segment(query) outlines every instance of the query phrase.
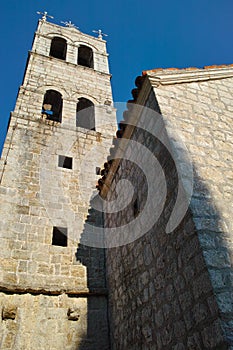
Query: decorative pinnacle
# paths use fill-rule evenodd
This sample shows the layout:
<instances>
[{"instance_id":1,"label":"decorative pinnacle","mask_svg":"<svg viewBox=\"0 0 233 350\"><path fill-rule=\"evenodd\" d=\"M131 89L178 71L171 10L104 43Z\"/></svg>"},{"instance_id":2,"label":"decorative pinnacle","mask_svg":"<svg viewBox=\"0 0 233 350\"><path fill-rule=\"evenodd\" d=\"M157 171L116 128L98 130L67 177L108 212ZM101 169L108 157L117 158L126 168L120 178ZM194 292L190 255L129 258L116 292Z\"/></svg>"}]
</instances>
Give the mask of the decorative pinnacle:
<instances>
[{"instance_id":1,"label":"decorative pinnacle","mask_svg":"<svg viewBox=\"0 0 233 350\"><path fill-rule=\"evenodd\" d=\"M44 21L44 23L47 19L47 17L52 19L55 17L48 15L48 13L46 11L42 12L37 11L37 14L42 15L42 21Z\"/></svg>"},{"instance_id":2,"label":"decorative pinnacle","mask_svg":"<svg viewBox=\"0 0 233 350\"><path fill-rule=\"evenodd\" d=\"M98 34L98 38L102 40L104 35L106 38L108 35L103 33L101 29L97 30L98 31L94 30L91 32Z\"/></svg>"},{"instance_id":3,"label":"decorative pinnacle","mask_svg":"<svg viewBox=\"0 0 233 350\"><path fill-rule=\"evenodd\" d=\"M61 21L61 23L65 25L66 27L78 29L80 28L76 26L70 21L64 21L66 22Z\"/></svg>"}]
</instances>

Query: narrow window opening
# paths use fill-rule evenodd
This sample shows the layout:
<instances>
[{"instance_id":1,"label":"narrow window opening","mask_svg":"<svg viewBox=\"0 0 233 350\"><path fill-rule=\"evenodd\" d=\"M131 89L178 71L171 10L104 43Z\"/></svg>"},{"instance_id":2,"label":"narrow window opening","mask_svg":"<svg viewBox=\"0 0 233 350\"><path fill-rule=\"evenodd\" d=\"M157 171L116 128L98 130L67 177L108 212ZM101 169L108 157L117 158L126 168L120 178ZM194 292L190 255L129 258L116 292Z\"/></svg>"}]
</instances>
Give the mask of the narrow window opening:
<instances>
[{"instance_id":1,"label":"narrow window opening","mask_svg":"<svg viewBox=\"0 0 233 350\"><path fill-rule=\"evenodd\" d=\"M67 228L55 227L53 227L52 245L61 246L66 247L67 245Z\"/></svg>"},{"instance_id":2,"label":"narrow window opening","mask_svg":"<svg viewBox=\"0 0 233 350\"><path fill-rule=\"evenodd\" d=\"M93 50L90 48L84 45L80 45L80 46L78 50L78 65L80 65L91 68L94 68L93 57Z\"/></svg>"},{"instance_id":3,"label":"narrow window opening","mask_svg":"<svg viewBox=\"0 0 233 350\"><path fill-rule=\"evenodd\" d=\"M78 127L82 127L91 130L95 130L95 115L94 104L89 100L85 98L80 98L78 104L77 102L76 117L76 126Z\"/></svg>"},{"instance_id":4,"label":"narrow window opening","mask_svg":"<svg viewBox=\"0 0 233 350\"><path fill-rule=\"evenodd\" d=\"M46 118L49 120L60 122L62 121L62 109L63 103L62 96L58 91L52 90L47 90L45 94L43 103L42 108L42 114L46 115Z\"/></svg>"},{"instance_id":5,"label":"narrow window opening","mask_svg":"<svg viewBox=\"0 0 233 350\"><path fill-rule=\"evenodd\" d=\"M65 60L66 58L67 47L67 43L65 39L58 37L54 37L52 40L50 50L50 56L60 59Z\"/></svg>"},{"instance_id":6,"label":"narrow window opening","mask_svg":"<svg viewBox=\"0 0 233 350\"><path fill-rule=\"evenodd\" d=\"M58 160L58 166L64 168L68 169L72 169L73 163L73 158L59 155Z\"/></svg>"},{"instance_id":7,"label":"narrow window opening","mask_svg":"<svg viewBox=\"0 0 233 350\"><path fill-rule=\"evenodd\" d=\"M139 209L138 199L137 198L134 202L133 209L133 213L135 219L139 214L140 210Z\"/></svg>"},{"instance_id":8,"label":"narrow window opening","mask_svg":"<svg viewBox=\"0 0 233 350\"><path fill-rule=\"evenodd\" d=\"M101 175L101 168L100 167L96 167L96 175Z\"/></svg>"}]
</instances>

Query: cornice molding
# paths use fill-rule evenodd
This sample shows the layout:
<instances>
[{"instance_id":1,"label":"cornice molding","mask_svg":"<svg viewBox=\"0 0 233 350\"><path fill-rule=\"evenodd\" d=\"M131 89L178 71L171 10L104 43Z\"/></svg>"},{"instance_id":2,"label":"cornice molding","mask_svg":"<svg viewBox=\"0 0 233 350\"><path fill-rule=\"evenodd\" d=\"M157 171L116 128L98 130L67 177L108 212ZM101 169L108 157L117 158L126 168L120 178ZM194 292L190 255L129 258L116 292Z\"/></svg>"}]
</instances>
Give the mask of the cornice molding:
<instances>
[{"instance_id":1,"label":"cornice molding","mask_svg":"<svg viewBox=\"0 0 233 350\"><path fill-rule=\"evenodd\" d=\"M158 87L161 85L168 85L182 83L187 83L203 81L214 80L228 78L233 77L233 68L221 68L216 69L201 69L186 71L188 70L178 70L173 72L164 70L164 71L153 72L148 71L147 76L153 87Z\"/></svg>"}]
</instances>

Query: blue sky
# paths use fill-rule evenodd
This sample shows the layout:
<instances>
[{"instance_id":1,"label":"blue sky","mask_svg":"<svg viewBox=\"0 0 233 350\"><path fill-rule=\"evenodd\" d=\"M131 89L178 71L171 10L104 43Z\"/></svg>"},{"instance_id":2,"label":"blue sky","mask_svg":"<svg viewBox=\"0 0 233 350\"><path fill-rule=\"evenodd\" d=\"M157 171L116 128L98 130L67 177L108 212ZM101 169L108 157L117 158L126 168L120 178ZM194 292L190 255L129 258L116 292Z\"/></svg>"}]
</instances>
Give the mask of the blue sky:
<instances>
[{"instance_id":1,"label":"blue sky","mask_svg":"<svg viewBox=\"0 0 233 350\"><path fill-rule=\"evenodd\" d=\"M131 91L134 87L135 78L144 70L159 67L176 67L180 68L192 66L201 67L205 65L233 63L233 47L232 43L233 33L233 0L186 0L146 0L142 1L136 0L101 1L87 0L83 1L73 0L21 0L1 1L0 7L1 15L0 27L2 35L1 42L1 78L0 145L2 145L10 112L13 110L18 89L22 81L28 51L31 47L34 32L37 26L37 21L39 17L35 11L45 11L54 16L53 22L58 24L62 21L70 20L78 26L82 32L92 34L93 29L101 29L108 34L107 38L111 72L113 76L112 82L114 101L119 102L124 102L131 98Z\"/></svg>"}]
</instances>

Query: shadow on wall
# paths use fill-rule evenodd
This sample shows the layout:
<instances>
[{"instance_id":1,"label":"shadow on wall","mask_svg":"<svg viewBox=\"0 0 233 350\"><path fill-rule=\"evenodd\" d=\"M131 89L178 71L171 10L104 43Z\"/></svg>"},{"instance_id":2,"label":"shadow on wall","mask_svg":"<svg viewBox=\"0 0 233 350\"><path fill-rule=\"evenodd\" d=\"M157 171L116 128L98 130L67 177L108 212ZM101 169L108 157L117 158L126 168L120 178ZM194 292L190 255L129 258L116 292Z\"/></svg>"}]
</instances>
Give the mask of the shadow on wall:
<instances>
[{"instance_id":1,"label":"shadow on wall","mask_svg":"<svg viewBox=\"0 0 233 350\"><path fill-rule=\"evenodd\" d=\"M220 326L220 315L206 265L190 211L188 211L180 224L174 232L168 235L165 231L167 215L172 209L173 203L168 198L163 212L156 224L149 232L136 241L124 246L109 250L107 254L107 270L109 293L109 301L112 349L153 349L155 343L159 349L227 349ZM224 271L226 284L221 287L228 291L230 287L229 281L230 271ZM228 315L221 315L222 321L227 320ZM133 332L126 332L129 328ZM214 269L209 269L213 273Z\"/></svg>"},{"instance_id":2,"label":"shadow on wall","mask_svg":"<svg viewBox=\"0 0 233 350\"><path fill-rule=\"evenodd\" d=\"M190 207L182 220L173 232L166 234L166 226L176 201L178 184L178 177L175 164L170 154L160 141L141 128L135 128L132 138L146 145L158 160L164 172L167 186L167 193L162 213L149 231L131 243L106 250L106 264L107 284L109 295L109 310L111 349L167 349L228 349L228 345L233 345L232 332L232 317L233 313L231 296L232 284L231 277L230 252L225 235L222 229L221 216L211 199L209 191L194 168L194 188ZM105 228L120 227L128 224L143 212L147 197L148 188L144 174L135 164L126 159L122 159L107 198L110 202L117 199L116 184L124 178L133 185L134 191L131 201L125 208L115 213L105 214ZM159 188L159 184L154 176L154 186ZM161 200L155 196L154 200L155 204Z\"/></svg>"},{"instance_id":3,"label":"shadow on wall","mask_svg":"<svg viewBox=\"0 0 233 350\"><path fill-rule=\"evenodd\" d=\"M182 220L173 232L166 234L166 227L176 201L179 180L175 163L167 148L154 136L142 129L135 128L131 138L144 145L153 153L163 170L165 176L167 191L162 212L150 230L133 241L124 245L106 249L106 271L105 267L105 249L91 247L90 241L94 238L98 241L97 246L101 245L101 240L108 240L101 231L95 234L95 227L103 227L102 213L96 209L100 204L98 195L91 201L89 213L77 252L77 260L87 267L88 286L90 293L88 300L88 323L87 336L77 350L104 349L120 350L151 349L172 349L176 350L197 349L227 349L233 344L232 329L233 310L231 292L232 288L230 256L231 252L227 242L226 233L223 232L221 215L218 211L205 184L198 175L198 171L194 168L194 187L190 206ZM104 229L122 227L143 214L148 195L148 186L145 174L135 163L122 158L117 170L106 200L110 202L117 199L116 184L124 179L133 185L132 197L128 203L123 193L124 208L114 213L104 213ZM155 174L152 182L159 195L154 197L152 215L156 212L156 204L160 202L159 194L160 184ZM105 271L107 276L108 302L106 294ZM109 345L108 324L108 316L109 320L111 346Z\"/></svg>"},{"instance_id":4,"label":"shadow on wall","mask_svg":"<svg viewBox=\"0 0 233 350\"><path fill-rule=\"evenodd\" d=\"M96 230L103 232L103 218L102 211L95 210L96 206L102 205L95 203L99 200L97 195L90 202L89 214L86 220L78 248L76 254L76 260L85 266L87 270L87 285L90 295L88 296L87 307L87 326L86 335L79 346L77 350L109 350L109 331L107 307L107 297L105 265L105 250L102 248L96 248L90 245Z\"/></svg>"}]
</instances>

